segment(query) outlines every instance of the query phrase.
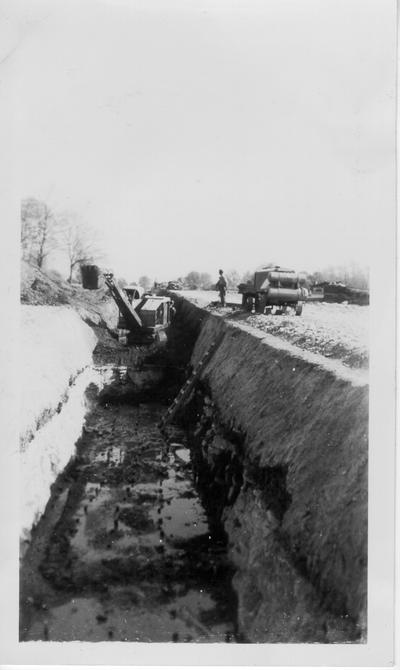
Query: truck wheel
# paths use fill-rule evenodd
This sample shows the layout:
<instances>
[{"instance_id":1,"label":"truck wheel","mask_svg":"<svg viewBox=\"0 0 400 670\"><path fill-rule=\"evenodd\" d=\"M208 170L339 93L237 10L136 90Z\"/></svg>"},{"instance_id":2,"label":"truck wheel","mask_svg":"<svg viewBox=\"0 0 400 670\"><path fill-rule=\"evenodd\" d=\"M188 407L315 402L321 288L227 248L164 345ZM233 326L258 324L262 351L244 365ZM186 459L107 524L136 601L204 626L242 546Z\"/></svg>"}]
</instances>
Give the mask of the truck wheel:
<instances>
[{"instance_id":1,"label":"truck wheel","mask_svg":"<svg viewBox=\"0 0 400 670\"><path fill-rule=\"evenodd\" d=\"M256 300L256 304L255 308L256 312L260 314L264 314L265 309L266 305L266 300L264 296L257 296Z\"/></svg>"},{"instance_id":2,"label":"truck wheel","mask_svg":"<svg viewBox=\"0 0 400 670\"><path fill-rule=\"evenodd\" d=\"M295 314L298 316L300 316L302 313L303 305L301 303L297 303L295 310Z\"/></svg>"},{"instance_id":3,"label":"truck wheel","mask_svg":"<svg viewBox=\"0 0 400 670\"><path fill-rule=\"evenodd\" d=\"M244 295L243 297L242 304L244 308L247 312L251 312L252 310L252 308L253 300L251 296L246 296Z\"/></svg>"}]
</instances>

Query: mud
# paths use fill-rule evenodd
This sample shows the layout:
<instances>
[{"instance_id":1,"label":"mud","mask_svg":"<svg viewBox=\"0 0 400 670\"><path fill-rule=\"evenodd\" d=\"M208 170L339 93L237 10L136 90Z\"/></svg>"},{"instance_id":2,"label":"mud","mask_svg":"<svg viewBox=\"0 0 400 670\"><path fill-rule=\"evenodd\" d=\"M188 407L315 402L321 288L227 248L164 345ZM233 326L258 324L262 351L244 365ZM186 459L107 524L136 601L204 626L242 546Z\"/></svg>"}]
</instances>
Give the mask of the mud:
<instances>
[{"instance_id":1,"label":"mud","mask_svg":"<svg viewBox=\"0 0 400 670\"><path fill-rule=\"evenodd\" d=\"M293 499L288 483L288 465L264 466L250 458L246 448L246 434L223 423L218 407L212 399L209 387L203 382L197 388L181 417L190 435L190 441L194 445L193 454L196 476L208 510L224 524L228 537L229 556L235 568L233 583L239 597L238 625L250 642L356 642L360 640L361 628L356 617L350 615L346 603L333 587L324 595L319 575L315 576L306 563L292 548L285 532L284 521Z\"/></svg>"},{"instance_id":2,"label":"mud","mask_svg":"<svg viewBox=\"0 0 400 670\"><path fill-rule=\"evenodd\" d=\"M166 406L160 402L144 402L122 370L117 368L112 388L119 388L119 395L102 394L92 400L94 407L86 419L83 435L78 444L76 458L54 485L52 496L24 557L21 576L21 640L99 640L195 642L232 642L238 639L236 616L236 598L231 585L232 567L227 558L226 538L221 526L207 514L195 489L189 444L182 429L169 426L162 434L157 426Z\"/></svg>"},{"instance_id":3,"label":"mud","mask_svg":"<svg viewBox=\"0 0 400 670\"><path fill-rule=\"evenodd\" d=\"M103 332L94 356L95 362L116 365L113 382L99 394L93 387L86 394L92 405L75 458L55 484L46 510L25 550L21 576L21 640L105 640L195 642L359 643L367 641L367 486L368 464L368 371L352 368L241 324L210 314L181 299L176 301L177 313L166 350L159 352L139 347L124 349ZM195 389L174 417L178 424L159 430L159 420L183 383L217 338L220 344L199 375Z\"/></svg>"},{"instance_id":4,"label":"mud","mask_svg":"<svg viewBox=\"0 0 400 670\"><path fill-rule=\"evenodd\" d=\"M233 584L238 596L238 626L252 642L367 642L368 448L368 376L363 370L353 369L314 353L304 351L272 335L259 333L212 315L204 320L204 311L183 300L179 306L187 321L200 324L191 362L195 366L220 333L224 333L223 340L202 373L198 385L199 401L190 400L177 419L187 420L194 441L198 469L210 488L209 495L229 537L230 557L236 568Z\"/></svg>"}]
</instances>

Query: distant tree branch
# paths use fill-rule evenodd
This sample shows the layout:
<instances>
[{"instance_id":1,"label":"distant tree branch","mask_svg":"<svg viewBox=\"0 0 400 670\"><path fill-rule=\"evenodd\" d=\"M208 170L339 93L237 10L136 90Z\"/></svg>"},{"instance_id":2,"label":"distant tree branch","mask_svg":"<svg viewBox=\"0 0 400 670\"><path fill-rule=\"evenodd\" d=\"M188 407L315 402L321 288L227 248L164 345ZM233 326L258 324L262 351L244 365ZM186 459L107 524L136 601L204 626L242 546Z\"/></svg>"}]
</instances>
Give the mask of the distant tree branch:
<instances>
[{"instance_id":1,"label":"distant tree branch","mask_svg":"<svg viewBox=\"0 0 400 670\"><path fill-rule=\"evenodd\" d=\"M68 281L71 282L74 268L80 265L92 263L100 259L103 255L97 246L96 233L88 226L78 221L75 215L69 213L63 215L62 224L62 246L68 258L69 266L69 274Z\"/></svg>"},{"instance_id":2,"label":"distant tree branch","mask_svg":"<svg viewBox=\"0 0 400 670\"><path fill-rule=\"evenodd\" d=\"M25 198L21 204L21 244L23 257L42 268L45 260L59 245L59 235L58 222L53 212L47 204L34 198Z\"/></svg>"}]
</instances>

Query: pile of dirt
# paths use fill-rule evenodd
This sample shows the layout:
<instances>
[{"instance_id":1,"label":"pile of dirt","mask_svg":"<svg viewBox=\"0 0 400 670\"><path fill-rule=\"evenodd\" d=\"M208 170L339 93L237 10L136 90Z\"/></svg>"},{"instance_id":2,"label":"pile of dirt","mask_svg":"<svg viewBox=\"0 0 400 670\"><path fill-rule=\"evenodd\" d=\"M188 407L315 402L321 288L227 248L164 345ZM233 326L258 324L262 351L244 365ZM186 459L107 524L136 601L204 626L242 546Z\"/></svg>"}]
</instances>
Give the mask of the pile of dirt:
<instances>
[{"instance_id":1,"label":"pile of dirt","mask_svg":"<svg viewBox=\"0 0 400 670\"><path fill-rule=\"evenodd\" d=\"M117 308L108 291L107 287L103 286L96 290L83 289L81 286L58 279L55 275L51 276L23 260L21 266L21 277L20 298L22 304L55 306L60 305L69 305L74 308L85 322L92 326L99 326L111 328L115 328L117 321Z\"/></svg>"}]
</instances>

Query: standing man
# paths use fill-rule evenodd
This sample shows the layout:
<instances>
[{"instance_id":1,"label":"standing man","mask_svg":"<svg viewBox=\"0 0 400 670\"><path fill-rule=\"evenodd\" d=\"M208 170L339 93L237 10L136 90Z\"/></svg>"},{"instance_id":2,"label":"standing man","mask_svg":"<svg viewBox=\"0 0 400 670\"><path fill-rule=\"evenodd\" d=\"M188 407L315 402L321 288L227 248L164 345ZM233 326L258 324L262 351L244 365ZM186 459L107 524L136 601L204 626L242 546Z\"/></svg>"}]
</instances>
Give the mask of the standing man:
<instances>
[{"instance_id":1,"label":"standing man","mask_svg":"<svg viewBox=\"0 0 400 670\"><path fill-rule=\"evenodd\" d=\"M216 287L219 292L220 300L221 300L221 304L224 308L225 304L225 299L227 284L225 279L223 275L223 270L219 269L219 278Z\"/></svg>"}]
</instances>

